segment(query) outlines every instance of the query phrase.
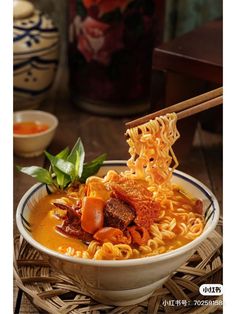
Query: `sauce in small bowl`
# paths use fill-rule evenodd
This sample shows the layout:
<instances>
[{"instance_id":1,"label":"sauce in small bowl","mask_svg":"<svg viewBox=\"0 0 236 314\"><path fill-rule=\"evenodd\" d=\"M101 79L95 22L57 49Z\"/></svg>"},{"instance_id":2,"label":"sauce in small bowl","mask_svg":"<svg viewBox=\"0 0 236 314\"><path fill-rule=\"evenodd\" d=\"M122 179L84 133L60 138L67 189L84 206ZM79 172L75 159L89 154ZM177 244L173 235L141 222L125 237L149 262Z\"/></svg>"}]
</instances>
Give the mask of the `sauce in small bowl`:
<instances>
[{"instance_id":1,"label":"sauce in small bowl","mask_svg":"<svg viewBox=\"0 0 236 314\"><path fill-rule=\"evenodd\" d=\"M13 119L13 127L14 149L14 153L19 156L26 157L33 157L41 155L47 147L51 142L54 136L54 134L58 125L58 121L57 117L52 114L48 112L37 110L26 110L24 111L18 111L14 112Z\"/></svg>"},{"instance_id":2,"label":"sauce in small bowl","mask_svg":"<svg viewBox=\"0 0 236 314\"><path fill-rule=\"evenodd\" d=\"M30 121L24 121L22 122L18 122L14 123L13 128L13 130L14 134L18 134L23 135L33 134L40 133L47 130L49 127L47 124L38 122Z\"/></svg>"}]
</instances>

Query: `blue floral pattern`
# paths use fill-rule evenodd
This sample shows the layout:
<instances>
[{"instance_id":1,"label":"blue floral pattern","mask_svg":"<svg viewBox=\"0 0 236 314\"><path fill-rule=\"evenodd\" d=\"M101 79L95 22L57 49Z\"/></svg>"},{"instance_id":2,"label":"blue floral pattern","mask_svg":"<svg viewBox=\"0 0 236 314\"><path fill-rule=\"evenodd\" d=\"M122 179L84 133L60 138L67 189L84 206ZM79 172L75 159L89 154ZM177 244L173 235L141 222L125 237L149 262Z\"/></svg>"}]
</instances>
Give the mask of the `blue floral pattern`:
<instances>
[{"instance_id":1,"label":"blue floral pattern","mask_svg":"<svg viewBox=\"0 0 236 314\"><path fill-rule=\"evenodd\" d=\"M14 109L21 109L32 108L39 104L46 96L52 85L56 71L58 62L58 51L59 49L58 34L57 28L53 25L52 21L42 13L36 10L34 15L28 18L14 21L14 34L13 38L14 46Z\"/></svg>"}]
</instances>

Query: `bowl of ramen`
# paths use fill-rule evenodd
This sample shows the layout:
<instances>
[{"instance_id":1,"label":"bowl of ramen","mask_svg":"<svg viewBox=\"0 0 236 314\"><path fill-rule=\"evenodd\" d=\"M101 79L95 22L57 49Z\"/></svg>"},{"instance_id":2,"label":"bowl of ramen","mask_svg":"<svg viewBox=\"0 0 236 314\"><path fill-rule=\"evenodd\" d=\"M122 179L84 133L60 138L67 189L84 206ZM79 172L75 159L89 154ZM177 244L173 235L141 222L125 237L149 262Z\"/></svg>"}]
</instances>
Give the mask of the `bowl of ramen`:
<instances>
[{"instance_id":1,"label":"bowl of ramen","mask_svg":"<svg viewBox=\"0 0 236 314\"><path fill-rule=\"evenodd\" d=\"M98 159L90 163L83 163L84 153L81 145L72 149L71 153L65 150L55 156L49 155L53 176L48 172L45 180L35 185L22 197L17 209L16 219L18 228L23 237L44 256L55 269L73 280L80 289L97 301L105 304L126 306L144 301L151 296L156 289L162 286L175 271L189 259L199 245L215 228L219 218L219 205L213 193L202 183L189 175L175 169L177 162L171 147L179 135L176 129L175 115L171 115L150 123L146 127L127 130L130 157L129 161L105 161L91 171ZM73 178L65 184L63 189L58 189L58 184L69 177ZM36 176L32 170L22 169L22 172ZM78 177L76 181L71 169L76 169ZM79 160L85 165L80 169ZM57 173L59 181L54 180Z\"/></svg>"},{"instance_id":2,"label":"bowl of ramen","mask_svg":"<svg viewBox=\"0 0 236 314\"><path fill-rule=\"evenodd\" d=\"M14 112L13 117L13 127L14 149L14 153L19 156L26 157L34 157L42 154L45 149L51 142L55 133L56 129L58 125L58 119L52 114L44 111L36 110L26 110L22 111L18 111Z\"/></svg>"}]
</instances>

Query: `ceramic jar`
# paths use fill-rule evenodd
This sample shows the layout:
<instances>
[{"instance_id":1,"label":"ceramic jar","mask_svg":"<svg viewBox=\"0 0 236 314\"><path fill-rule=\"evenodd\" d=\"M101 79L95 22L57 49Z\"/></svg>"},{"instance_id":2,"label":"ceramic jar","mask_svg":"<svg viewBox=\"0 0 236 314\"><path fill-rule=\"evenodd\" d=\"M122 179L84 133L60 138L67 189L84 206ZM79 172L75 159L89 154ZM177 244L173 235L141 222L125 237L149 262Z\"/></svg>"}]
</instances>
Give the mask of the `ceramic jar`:
<instances>
[{"instance_id":1,"label":"ceramic jar","mask_svg":"<svg viewBox=\"0 0 236 314\"><path fill-rule=\"evenodd\" d=\"M13 47L14 57L14 110L17 110L37 108L40 104L46 98L53 83L57 68L59 53L59 34L57 29L50 18L35 8L33 4L28 1L16 0L14 3L14 43Z\"/></svg>"},{"instance_id":2,"label":"ceramic jar","mask_svg":"<svg viewBox=\"0 0 236 314\"><path fill-rule=\"evenodd\" d=\"M79 107L95 113L117 116L144 112L149 109L149 99L151 75L152 53L155 40L157 44L162 40L162 33L160 30L161 19L159 16L162 11L160 5L163 1L155 0L119 0L115 1L103 0L69 0L69 50L70 84L72 99Z\"/></svg>"}]
</instances>

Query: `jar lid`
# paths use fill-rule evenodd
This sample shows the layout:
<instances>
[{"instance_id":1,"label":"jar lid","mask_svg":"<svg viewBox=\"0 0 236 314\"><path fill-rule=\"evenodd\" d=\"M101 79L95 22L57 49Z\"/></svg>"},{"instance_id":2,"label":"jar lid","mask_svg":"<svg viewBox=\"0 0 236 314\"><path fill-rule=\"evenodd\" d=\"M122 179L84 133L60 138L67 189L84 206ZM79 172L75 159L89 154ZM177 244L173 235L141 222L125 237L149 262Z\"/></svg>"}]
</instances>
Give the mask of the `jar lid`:
<instances>
[{"instance_id":1,"label":"jar lid","mask_svg":"<svg viewBox=\"0 0 236 314\"><path fill-rule=\"evenodd\" d=\"M14 19L20 19L27 18L33 15L35 9L33 4L27 1L21 0L15 0L14 3L13 9L13 13Z\"/></svg>"}]
</instances>

